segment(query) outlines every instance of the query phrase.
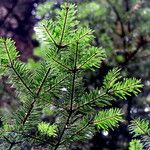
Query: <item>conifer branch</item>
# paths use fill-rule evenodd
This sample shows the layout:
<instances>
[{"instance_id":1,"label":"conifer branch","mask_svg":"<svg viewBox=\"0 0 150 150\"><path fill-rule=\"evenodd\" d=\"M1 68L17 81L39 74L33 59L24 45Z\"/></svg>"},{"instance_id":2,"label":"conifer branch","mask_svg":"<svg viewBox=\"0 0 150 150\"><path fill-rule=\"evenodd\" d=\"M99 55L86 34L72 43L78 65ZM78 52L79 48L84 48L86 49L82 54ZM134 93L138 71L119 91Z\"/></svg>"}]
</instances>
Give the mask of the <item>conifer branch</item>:
<instances>
[{"instance_id":1,"label":"conifer branch","mask_svg":"<svg viewBox=\"0 0 150 150\"><path fill-rule=\"evenodd\" d=\"M96 52L84 62L79 66L78 67L77 69L80 69L81 68L87 63L94 57L99 53L97 52Z\"/></svg>"},{"instance_id":2,"label":"conifer branch","mask_svg":"<svg viewBox=\"0 0 150 150\"><path fill-rule=\"evenodd\" d=\"M60 143L60 145L64 143L69 139L72 139L73 137L78 135L85 129L90 125L92 124L93 119L90 120L81 128L74 133L69 137L65 139L65 140Z\"/></svg>"},{"instance_id":3,"label":"conifer branch","mask_svg":"<svg viewBox=\"0 0 150 150\"><path fill-rule=\"evenodd\" d=\"M143 150L143 145L140 140L133 139L129 144L129 150Z\"/></svg>"},{"instance_id":4,"label":"conifer branch","mask_svg":"<svg viewBox=\"0 0 150 150\"><path fill-rule=\"evenodd\" d=\"M137 83L133 83L131 84L130 84L122 88L118 88L118 87L115 89L110 90L109 89L108 94L111 94L109 95L116 93L114 92L122 91L127 92L129 88L130 89L132 87L136 87L137 85ZM139 85L140 89L142 86L143 85ZM134 91L133 90L133 92L134 92Z\"/></svg>"},{"instance_id":5,"label":"conifer branch","mask_svg":"<svg viewBox=\"0 0 150 150\"><path fill-rule=\"evenodd\" d=\"M97 102L95 101L102 97L108 94L107 92L104 93L88 101L74 109L77 111L81 108L85 107L86 106L95 102Z\"/></svg>"},{"instance_id":6,"label":"conifer branch","mask_svg":"<svg viewBox=\"0 0 150 150\"><path fill-rule=\"evenodd\" d=\"M60 47L62 45L62 41L64 36L66 26L67 20L69 9L68 3L65 5L67 5L66 8L66 14L65 15L63 27L60 40L59 45Z\"/></svg>"},{"instance_id":7,"label":"conifer branch","mask_svg":"<svg viewBox=\"0 0 150 150\"><path fill-rule=\"evenodd\" d=\"M83 107L93 103L95 102L100 98L108 94L108 95L112 96L112 94L114 94L116 92L120 91L124 91L126 94L128 90L130 87L136 87L137 85L137 83L133 84L135 83L132 84L128 84L130 85L126 86L123 88L113 89L115 90L112 89L108 90L104 93L86 102L74 109L76 110L76 111Z\"/></svg>"},{"instance_id":8,"label":"conifer branch","mask_svg":"<svg viewBox=\"0 0 150 150\"><path fill-rule=\"evenodd\" d=\"M71 69L67 66L63 64L56 60L57 59L52 58L52 60L64 68L69 71L71 71Z\"/></svg>"},{"instance_id":9,"label":"conifer branch","mask_svg":"<svg viewBox=\"0 0 150 150\"><path fill-rule=\"evenodd\" d=\"M63 79L59 81L51 87L50 88L46 90L46 92L50 91L55 88L55 87L66 79L68 79L66 78L70 76L68 75L66 75Z\"/></svg>"},{"instance_id":10,"label":"conifer branch","mask_svg":"<svg viewBox=\"0 0 150 150\"><path fill-rule=\"evenodd\" d=\"M24 126L32 111L34 106L34 104L36 100L35 97L32 103L31 102L30 108L29 108L27 113L26 113L22 122L23 127Z\"/></svg>"},{"instance_id":11,"label":"conifer branch","mask_svg":"<svg viewBox=\"0 0 150 150\"><path fill-rule=\"evenodd\" d=\"M92 31L89 31L87 32L80 37L79 36L78 43L79 41L80 40L86 36L87 35L92 35Z\"/></svg>"},{"instance_id":12,"label":"conifer branch","mask_svg":"<svg viewBox=\"0 0 150 150\"><path fill-rule=\"evenodd\" d=\"M95 120L94 123L95 124L99 123L104 122L107 120L112 119L117 116L115 115L117 114L110 116L108 116L100 120ZM122 115L123 114L119 115L122 116Z\"/></svg>"},{"instance_id":13,"label":"conifer branch","mask_svg":"<svg viewBox=\"0 0 150 150\"><path fill-rule=\"evenodd\" d=\"M51 68L49 68L45 75L45 76L42 81L39 87L39 89L38 89L36 94L37 96L38 97L40 93L45 82L50 72Z\"/></svg>"},{"instance_id":14,"label":"conifer branch","mask_svg":"<svg viewBox=\"0 0 150 150\"><path fill-rule=\"evenodd\" d=\"M67 127L70 121L71 115L72 117L73 109L73 103L75 91L75 82L77 70L76 71L77 68L76 63L77 65L77 61L78 57L77 59L78 53L78 44L79 44L77 41L76 50L74 62L74 67L73 71L74 69L73 74L72 85L71 94L70 105L69 114L65 124L59 138L57 143L54 149L54 150L58 150L57 149L59 146L61 142L61 141L66 129L67 129Z\"/></svg>"},{"instance_id":15,"label":"conifer branch","mask_svg":"<svg viewBox=\"0 0 150 150\"><path fill-rule=\"evenodd\" d=\"M13 70L17 76L24 86L30 93L33 97L34 95L34 93L32 91L25 82L22 78L18 73L14 67L13 62L9 53L9 49L8 51L6 40L4 42L5 49L9 59L10 63L11 66L10 66Z\"/></svg>"},{"instance_id":16,"label":"conifer branch","mask_svg":"<svg viewBox=\"0 0 150 150\"><path fill-rule=\"evenodd\" d=\"M144 134L150 137L150 136L140 125L137 120L134 120L137 126L143 133Z\"/></svg>"},{"instance_id":17,"label":"conifer branch","mask_svg":"<svg viewBox=\"0 0 150 150\"><path fill-rule=\"evenodd\" d=\"M123 112L122 114L121 109L117 108L110 108L112 109L108 109L99 111L100 112L96 115L93 123L97 125L97 127L103 129L103 130L107 130L112 129L113 131L114 127L115 127L119 125L119 122L123 121Z\"/></svg>"},{"instance_id":18,"label":"conifer branch","mask_svg":"<svg viewBox=\"0 0 150 150\"><path fill-rule=\"evenodd\" d=\"M133 133L133 130L135 133L133 134L137 135L140 133L137 132L136 134L136 131L134 131L137 127L138 129L139 127L140 131L143 131L139 134L143 133L142 134L150 137L149 130L150 130L147 126L150 126L148 125L147 125L147 121L143 119L141 119L137 118L139 119L134 119L130 122L132 122L129 126L130 132Z\"/></svg>"},{"instance_id":19,"label":"conifer branch","mask_svg":"<svg viewBox=\"0 0 150 150\"><path fill-rule=\"evenodd\" d=\"M38 90L37 91L36 96L31 104L29 109L24 118L22 122L23 126L24 126L33 109L34 107L34 105L37 100L39 96L43 86L47 78L51 68L49 68L44 77L42 81Z\"/></svg>"},{"instance_id":20,"label":"conifer branch","mask_svg":"<svg viewBox=\"0 0 150 150\"><path fill-rule=\"evenodd\" d=\"M30 138L38 141L47 143L53 146L55 145L49 141L45 140L42 139L35 136L33 136L29 134L25 134L25 133L12 130L9 131L5 130L0 130L0 132L7 132L8 133L9 132L18 134L24 136L26 138ZM11 142L8 138L4 136L5 140L6 138L8 142L9 140L11 144Z\"/></svg>"},{"instance_id":21,"label":"conifer branch","mask_svg":"<svg viewBox=\"0 0 150 150\"><path fill-rule=\"evenodd\" d=\"M46 32L49 36L50 38L57 47L57 44L54 38L53 38L51 34L48 30L44 24L43 26Z\"/></svg>"}]
</instances>

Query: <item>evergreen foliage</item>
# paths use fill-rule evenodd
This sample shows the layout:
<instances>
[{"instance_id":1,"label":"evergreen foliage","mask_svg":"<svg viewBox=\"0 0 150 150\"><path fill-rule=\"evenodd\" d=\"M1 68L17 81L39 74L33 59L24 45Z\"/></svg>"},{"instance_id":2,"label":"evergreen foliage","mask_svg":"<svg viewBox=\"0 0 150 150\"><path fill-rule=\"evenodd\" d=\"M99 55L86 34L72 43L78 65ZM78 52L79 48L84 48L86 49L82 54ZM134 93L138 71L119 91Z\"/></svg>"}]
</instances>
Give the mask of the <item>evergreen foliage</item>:
<instances>
[{"instance_id":1,"label":"evergreen foliage","mask_svg":"<svg viewBox=\"0 0 150 150\"><path fill-rule=\"evenodd\" d=\"M150 131L149 127L150 127L149 121L147 120L141 119L140 118L132 120L130 126L129 124L129 129L131 133L133 133L135 137L141 135L146 134Z\"/></svg>"},{"instance_id":2,"label":"evergreen foliage","mask_svg":"<svg viewBox=\"0 0 150 150\"><path fill-rule=\"evenodd\" d=\"M98 48L90 45L93 39L93 31L87 28L81 27L76 19L77 13L75 5L66 3L61 6L61 10L58 10L56 19L55 21L51 20L40 22L36 29L36 33L44 49L42 49L43 57L36 68L30 68L19 60L19 55L15 47L13 40L1 38L0 41L0 53L4 56L0 58L1 66L3 74L9 76L9 80L16 89L16 93L21 101L21 104L14 114L7 114L2 117L3 124L0 130L0 137L3 142L3 149L18 149L21 144L25 142L29 143L34 147L42 146L50 150L63 149L68 149L72 143L84 141L86 138L90 138L92 134L96 131L95 126L96 125L103 130L113 129L118 126L121 121L123 121L123 115L121 109L115 108L105 109L104 106L111 106L111 103L117 99L125 99L128 95L133 94L137 95L142 86L141 81L134 78L130 78L122 79L120 73L120 69L116 68L109 72L104 79L103 86L97 89L87 92L83 82L83 77L86 73L87 70L94 70L99 67L101 63L106 57L105 50L102 48ZM44 110L48 108L55 117L55 122L43 122L40 118L44 111ZM95 108L103 109L100 111Z\"/></svg>"},{"instance_id":3,"label":"evergreen foliage","mask_svg":"<svg viewBox=\"0 0 150 150\"><path fill-rule=\"evenodd\" d=\"M132 148L133 147L132 145L134 145L134 143L138 145L137 146L140 148L143 145L143 149L144 148L147 150L149 150L150 146L150 122L148 120L139 118L134 119L132 120L130 125L129 126L129 130L132 135L133 133L133 137L140 138L140 140L135 140L134 142L129 143L131 144L131 149L132 150L132 149L134 150L134 148ZM141 143L142 143L144 144L140 144Z\"/></svg>"},{"instance_id":4,"label":"evergreen foliage","mask_svg":"<svg viewBox=\"0 0 150 150\"><path fill-rule=\"evenodd\" d=\"M119 121L122 121L122 114L120 109L116 108L116 110L114 107L113 109L105 110L101 111L96 115L94 123L100 128L105 129L103 130L112 129L117 126Z\"/></svg>"},{"instance_id":5,"label":"evergreen foliage","mask_svg":"<svg viewBox=\"0 0 150 150\"><path fill-rule=\"evenodd\" d=\"M141 142L139 141L141 140L132 140L130 143L130 145L129 150L143 150L143 146Z\"/></svg>"},{"instance_id":6,"label":"evergreen foliage","mask_svg":"<svg viewBox=\"0 0 150 150\"><path fill-rule=\"evenodd\" d=\"M56 136L56 132L57 126L53 125L51 125L48 123L42 122L38 124L38 130L43 134L50 136Z\"/></svg>"}]
</instances>

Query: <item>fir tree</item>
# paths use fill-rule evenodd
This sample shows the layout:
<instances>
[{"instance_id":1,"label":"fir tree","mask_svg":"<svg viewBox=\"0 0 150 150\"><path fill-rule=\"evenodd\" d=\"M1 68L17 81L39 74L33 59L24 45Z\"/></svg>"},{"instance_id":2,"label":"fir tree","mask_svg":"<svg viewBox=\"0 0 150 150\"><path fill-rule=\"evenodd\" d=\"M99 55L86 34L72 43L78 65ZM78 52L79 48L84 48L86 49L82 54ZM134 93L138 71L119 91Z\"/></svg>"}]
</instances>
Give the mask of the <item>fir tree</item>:
<instances>
[{"instance_id":1,"label":"fir tree","mask_svg":"<svg viewBox=\"0 0 150 150\"><path fill-rule=\"evenodd\" d=\"M16 89L16 95L20 98L21 104L14 114L5 114L2 118L3 125L0 130L1 138L3 142L1 149L19 149L19 146L25 143L29 143L33 147L42 146L50 150L67 149L74 143L83 141L91 136L97 129L106 130L113 129L119 125L119 123L123 121L123 114L121 109L117 108L111 108L111 103L119 98L120 99L125 100L127 96L133 94L137 95L142 86L141 81L134 78L123 78L120 74L120 69L116 68L110 70L104 79L103 86L87 93L83 81L83 77L88 69L94 71L106 57L105 51L102 47L98 48L91 45L93 38L93 31L86 27L81 27L79 23L76 19L77 14L76 5L66 3L61 6L61 10L57 10L57 16L55 20L43 20L35 29L38 37L41 42L43 57L35 68L30 68L19 60L19 55L15 47L14 41L10 39L0 38L0 52L1 74L9 76L9 81ZM55 116L54 122L44 122L39 118L46 112L47 112ZM107 105L111 109L105 109Z\"/></svg>"}]
</instances>

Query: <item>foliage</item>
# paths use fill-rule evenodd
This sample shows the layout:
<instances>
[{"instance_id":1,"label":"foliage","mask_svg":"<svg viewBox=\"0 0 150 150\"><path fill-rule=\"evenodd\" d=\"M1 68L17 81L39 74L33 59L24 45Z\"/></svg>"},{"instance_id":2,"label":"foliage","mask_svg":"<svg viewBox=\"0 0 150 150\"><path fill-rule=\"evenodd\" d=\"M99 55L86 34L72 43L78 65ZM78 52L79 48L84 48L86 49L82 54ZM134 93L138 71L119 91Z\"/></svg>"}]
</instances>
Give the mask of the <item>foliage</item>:
<instances>
[{"instance_id":1,"label":"foliage","mask_svg":"<svg viewBox=\"0 0 150 150\"><path fill-rule=\"evenodd\" d=\"M125 77L123 80L123 82L121 81L122 82L118 81L117 83L117 80L121 78L120 74L119 69L115 68L117 69L114 69L107 74L104 81L104 86L107 90L108 88L110 93L112 93L113 91L114 94L115 95L121 98L121 99L125 99L126 97L126 95L130 95L131 92L135 94L136 96L139 91L138 87L139 88L141 88L141 85L139 84L140 82L140 80L136 80L135 78L129 79L131 78L126 79ZM136 86L137 89L133 90ZM112 91L110 91L111 89Z\"/></svg>"},{"instance_id":2,"label":"foliage","mask_svg":"<svg viewBox=\"0 0 150 150\"><path fill-rule=\"evenodd\" d=\"M141 142L139 141L141 140L132 140L130 143L130 145L129 150L143 150L143 146Z\"/></svg>"},{"instance_id":3,"label":"foliage","mask_svg":"<svg viewBox=\"0 0 150 150\"><path fill-rule=\"evenodd\" d=\"M134 145L134 143L138 145L136 146L139 146L139 150L141 146L142 147L142 145L144 145L143 146L145 149L149 149L150 137L150 124L149 120L137 118L133 120L132 120L130 125L129 126L129 130L131 134L133 134L134 137L138 137L142 140L141 141L139 140L135 140L133 143L131 142L131 149L133 149L135 148L132 148L132 145ZM144 143L142 144L139 143Z\"/></svg>"},{"instance_id":4,"label":"foliage","mask_svg":"<svg viewBox=\"0 0 150 150\"><path fill-rule=\"evenodd\" d=\"M43 18L43 16L45 16L51 11L53 4L54 3L47 1L49 2L45 2L45 3L38 6L37 9L37 13L36 13L39 18Z\"/></svg>"},{"instance_id":5,"label":"foliage","mask_svg":"<svg viewBox=\"0 0 150 150\"><path fill-rule=\"evenodd\" d=\"M50 136L56 136L56 132L57 126L53 125L51 125L48 123L42 122L38 124L38 130L43 134Z\"/></svg>"},{"instance_id":6,"label":"foliage","mask_svg":"<svg viewBox=\"0 0 150 150\"><path fill-rule=\"evenodd\" d=\"M119 121L122 121L122 115L121 110L116 108L116 109L115 108L111 109L102 111L99 112L95 118L95 119L94 123L100 128L105 129L103 130L112 129L117 126Z\"/></svg>"},{"instance_id":7,"label":"foliage","mask_svg":"<svg viewBox=\"0 0 150 150\"><path fill-rule=\"evenodd\" d=\"M148 120L141 119L137 118L139 119L133 119L135 120L131 121L131 123L129 127L130 132L134 134L134 136L139 136L140 135L147 134L149 131L149 127L150 125Z\"/></svg>"},{"instance_id":8,"label":"foliage","mask_svg":"<svg viewBox=\"0 0 150 150\"><path fill-rule=\"evenodd\" d=\"M22 62L18 59L19 56L16 50L14 40L1 38L0 41L0 50L3 54L4 58L1 58L1 66L5 68L4 74L9 76L9 80L16 89L16 95L20 98L21 104L17 110L12 114L4 115L2 118L3 124L0 130L1 137L0 137L4 145L10 149L18 146L24 142L28 142L33 147L44 145L45 148L56 150L57 149L68 149L72 143L80 142L89 137L89 133L95 133L95 124L100 128L104 130L114 129L123 119L122 113L120 109L116 108L105 109L104 106L111 106L111 102L112 102L119 98L124 99L131 94L137 95L142 87L141 81L134 78L127 78L122 80L119 69L114 69L109 72L104 79L103 86L89 92L86 91L83 81L83 77L89 69L95 71L106 57L105 50L101 47L99 48L92 46L93 37L92 32L89 28L80 26L76 18L77 14L76 5L66 3L61 6L61 10L57 11L57 15L55 21L51 20L44 20L35 28L37 36L39 39L44 49L42 49L43 57L35 68L30 67ZM46 108L52 109L52 105L54 110L49 112L54 112L55 120L47 123L42 121L40 118ZM99 112L96 108L102 109ZM51 139L47 138L48 135Z\"/></svg>"},{"instance_id":9,"label":"foliage","mask_svg":"<svg viewBox=\"0 0 150 150\"><path fill-rule=\"evenodd\" d=\"M149 30L149 8L147 0L140 1L132 0L105 0L107 1L99 0L93 1L88 1L79 5L79 13L80 19L83 24L87 24L97 32L94 33L96 37L94 44L99 46L103 46L106 50L107 56L107 61L105 61L105 67L111 67L118 66L124 70L124 75L137 77L142 79L146 83L144 87L143 93L137 98L128 98L126 116L127 122L131 122L129 121L132 120L132 116L139 116L143 117L144 114L149 119L149 110L146 114L145 107L149 108L149 102L145 100L149 98L149 87L148 83L149 83L150 72L148 67L149 65L149 41L150 37ZM107 79L107 75L104 80L108 83L108 88L114 86L114 89L120 88L124 86L120 81L115 84L116 81L112 78L120 79L120 76L116 70L113 71L117 73L114 76L109 73L112 80ZM115 94L124 100L124 91L122 91L121 94L117 92ZM150 142L149 135L145 140L148 146ZM93 6L95 5L92 10L87 8L84 12L84 8ZM123 137L130 140L130 137L126 138L125 136ZM96 79L100 79L99 75ZM128 84L129 80L124 84ZM142 113L140 112L142 108ZM141 133L138 134L141 135Z\"/></svg>"}]
</instances>

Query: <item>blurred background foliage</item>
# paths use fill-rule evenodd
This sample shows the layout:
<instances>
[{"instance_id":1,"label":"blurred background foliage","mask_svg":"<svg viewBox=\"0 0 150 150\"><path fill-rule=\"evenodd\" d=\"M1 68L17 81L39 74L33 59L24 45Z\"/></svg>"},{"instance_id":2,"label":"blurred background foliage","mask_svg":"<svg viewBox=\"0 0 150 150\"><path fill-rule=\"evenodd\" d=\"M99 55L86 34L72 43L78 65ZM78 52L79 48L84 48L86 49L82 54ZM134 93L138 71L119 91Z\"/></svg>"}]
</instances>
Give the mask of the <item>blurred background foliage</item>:
<instances>
[{"instance_id":1,"label":"blurred background foliage","mask_svg":"<svg viewBox=\"0 0 150 150\"><path fill-rule=\"evenodd\" d=\"M140 78L144 85L144 87L141 93L138 97L129 97L126 102L112 104L116 107L122 107L126 116L126 121L119 128L109 132L103 131L98 132L91 140L86 143L79 143L74 145L71 149L96 150L124 150L128 149L128 144L132 137L128 131L127 126L134 117L138 117L150 119L150 48L149 50L150 42L150 2L146 0L83 0L74 0L72 2L77 4L78 12L78 18L83 26L88 26L94 30L95 39L92 44L100 47L101 46L106 49L108 58L96 72L88 71L84 79L88 91L101 85L104 76L107 74L108 70L116 66L121 68L123 77L133 77ZM20 59L25 62L27 62L30 67L34 67L38 64L38 60L43 58L39 50L44 48L42 44L38 42L34 34L34 28L39 21L50 18L55 18L55 12L60 8L61 0L6 0L4 1L0 1L0 36L13 38L16 42L16 45L20 53ZM7 84L7 77L3 77L0 81L0 98L1 114L5 111L13 111L19 104L14 92L16 90L10 87L12 86ZM24 148L28 146L24 146Z\"/></svg>"}]
</instances>

